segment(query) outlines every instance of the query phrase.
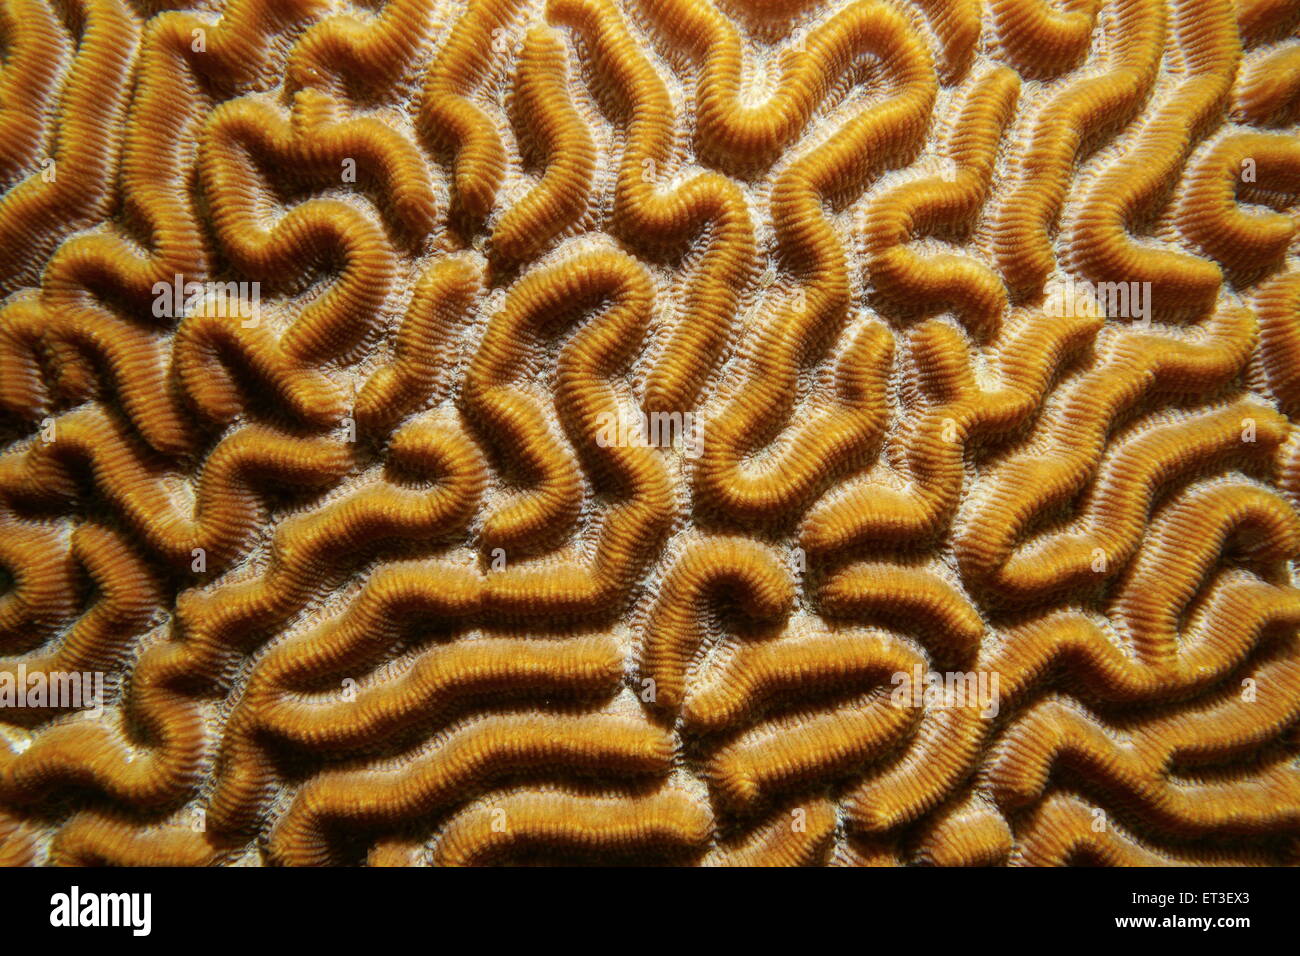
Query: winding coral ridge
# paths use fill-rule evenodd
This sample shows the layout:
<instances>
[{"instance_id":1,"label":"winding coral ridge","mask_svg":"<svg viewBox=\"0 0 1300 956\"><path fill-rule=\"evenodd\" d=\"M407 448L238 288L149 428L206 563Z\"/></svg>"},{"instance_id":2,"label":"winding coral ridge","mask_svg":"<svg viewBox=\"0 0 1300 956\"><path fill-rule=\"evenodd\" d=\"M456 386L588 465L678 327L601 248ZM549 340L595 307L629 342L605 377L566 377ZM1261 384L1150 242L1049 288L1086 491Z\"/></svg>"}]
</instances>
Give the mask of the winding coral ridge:
<instances>
[{"instance_id":1,"label":"winding coral ridge","mask_svg":"<svg viewBox=\"0 0 1300 956\"><path fill-rule=\"evenodd\" d=\"M1286 0L727 0L229 0L193 10L131 0L0 0L0 865L657 863L713 865L1298 865L1300 860L1300 135L1300 7Z\"/></svg>"}]
</instances>

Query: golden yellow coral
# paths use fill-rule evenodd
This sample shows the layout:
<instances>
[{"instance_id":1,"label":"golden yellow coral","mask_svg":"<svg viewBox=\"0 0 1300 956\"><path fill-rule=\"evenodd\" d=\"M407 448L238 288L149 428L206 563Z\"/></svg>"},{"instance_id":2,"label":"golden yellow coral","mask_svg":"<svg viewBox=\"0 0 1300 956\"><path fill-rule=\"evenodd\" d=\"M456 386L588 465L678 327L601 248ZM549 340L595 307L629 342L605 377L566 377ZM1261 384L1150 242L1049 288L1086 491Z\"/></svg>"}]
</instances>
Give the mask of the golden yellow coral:
<instances>
[{"instance_id":1,"label":"golden yellow coral","mask_svg":"<svg viewBox=\"0 0 1300 956\"><path fill-rule=\"evenodd\" d=\"M1113 19L1105 30L1109 35L1104 60L1105 72L1075 81L1036 114L1029 137L1015 161L1012 186L998 210L993 233L995 254L1009 286L1021 294L1037 292L1050 274L1056 261L1049 235L1060 211L1073 165L1101 128L1114 129L1117 115L1131 117L1151 87L1160 63L1165 11L1159 0L1116 0ZM1032 36L1051 27L1047 20L1026 29ZM1033 2L1024 5L1032 9L1045 5Z\"/></svg>"},{"instance_id":2,"label":"golden yellow coral","mask_svg":"<svg viewBox=\"0 0 1300 956\"><path fill-rule=\"evenodd\" d=\"M1199 137L1228 94L1239 57L1239 42L1231 29L1232 9L1228 0L1182 3L1175 6L1174 27L1188 71L1172 97L1145 123L1138 141L1121 158L1111 163L1080 200L1077 215L1067 239L1070 266L1094 282L1145 284L1149 309L1158 303L1162 312L1190 302L1203 306L1213 301L1222 277L1217 267L1195 256L1141 245L1127 234L1128 224L1141 216L1145 207L1170 190Z\"/></svg>"},{"instance_id":3,"label":"golden yellow coral","mask_svg":"<svg viewBox=\"0 0 1300 956\"><path fill-rule=\"evenodd\" d=\"M347 820L351 826L392 824L464 798L467 791L503 774L561 765L632 777L666 773L671 753L671 738L647 723L611 714L555 716L535 714L487 716L453 728L438 745L398 769L386 771L331 771L314 778L300 791L271 834L271 853L284 863L318 863L327 861L331 853L328 834L329 824Z\"/></svg>"},{"instance_id":4,"label":"golden yellow coral","mask_svg":"<svg viewBox=\"0 0 1300 956\"><path fill-rule=\"evenodd\" d=\"M482 865L531 851L549 856L589 856L601 860L616 858L643 860L662 853L670 858L703 846L711 833L710 813L682 789L667 786L643 796L628 795L592 796L544 790L527 790L493 795L451 818L433 851L433 865L449 866Z\"/></svg>"},{"instance_id":5,"label":"golden yellow coral","mask_svg":"<svg viewBox=\"0 0 1300 956\"><path fill-rule=\"evenodd\" d=\"M427 74L419 106L418 124L423 133L439 144L450 141L456 150L454 179L455 197L464 213L472 217L484 218L492 206L505 169L506 157L499 136L486 115L465 97L471 87L487 68L489 59L500 48L498 37L520 5L519 0L468 0L465 11Z\"/></svg>"},{"instance_id":6,"label":"golden yellow coral","mask_svg":"<svg viewBox=\"0 0 1300 956\"><path fill-rule=\"evenodd\" d=\"M630 112L626 147L618 168L611 226L635 243L661 246L694 236L704 226L711 235L686 295L682 316L645 386L645 405L650 411L680 411L692 405L725 342L739 299L740 288L753 271L754 237L746 203L734 183L714 172L701 173L665 193L658 186L671 160L674 110L663 82L628 32L611 0L549 0L546 13L553 22L573 25L591 45L595 63Z\"/></svg>"},{"instance_id":7,"label":"golden yellow coral","mask_svg":"<svg viewBox=\"0 0 1300 956\"><path fill-rule=\"evenodd\" d=\"M709 0L403 0L342 8L316 0L220 0L189 12L103 0L0 3L0 864L472 864L592 861L732 865L900 865L1277 863L1296 861L1300 513L1296 248L1296 4L1287 0L992 0L986 22L976 0L761 0L741 10ZM10 706L26 677L63 687L69 675L104 676L108 690L87 717L74 699Z\"/></svg>"},{"instance_id":8,"label":"golden yellow coral","mask_svg":"<svg viewBox=\"0 0 1300 956\"><path fill-rule=\"evenodd\" d=\"M42 167L0 197L0 290L7 292L39 280L40 269L57 244L71 233L100 219L109 212L115 197L115 180L134 57L139 41L137 22L122 0L77 0L74 20L81 34L75 39L76 55L60 94L60 122L46 140L48 148ZM13 109L13 98L27 91L19 81L8 88L7 108Z\"/></svg>"},{"instance_id":9,"label":"golden yellow coral","mask_svg":"<svg viewBox=\"0 0 1300 956\"><path fill-rule=\"evenodd\" d=\"M760 826L744 840L718 847L709 862L718 866L804 866L820 863L832 841L837 821L833 804L825 798L799 802L783 807L772 814L770 821Z\"/></svg>"},{"instance_id":10,"label":"golden yellow coral","mask_svg":"<svg viewBox=\"0 0 1300 956\"><path fill-rule=\"evenodd\" d=\"M588 204L596 160L591 134L569 98L563 47L553 31L537 27L528 33L521 53L517 82L520 109L526 122L535 128L540 148L547 153L547 166L540 183L517 205L507 210L494 228L491 240L493 252L509 260L523 260L543 249L549 240L576 221Z\"/></svg>"}]
</instances>

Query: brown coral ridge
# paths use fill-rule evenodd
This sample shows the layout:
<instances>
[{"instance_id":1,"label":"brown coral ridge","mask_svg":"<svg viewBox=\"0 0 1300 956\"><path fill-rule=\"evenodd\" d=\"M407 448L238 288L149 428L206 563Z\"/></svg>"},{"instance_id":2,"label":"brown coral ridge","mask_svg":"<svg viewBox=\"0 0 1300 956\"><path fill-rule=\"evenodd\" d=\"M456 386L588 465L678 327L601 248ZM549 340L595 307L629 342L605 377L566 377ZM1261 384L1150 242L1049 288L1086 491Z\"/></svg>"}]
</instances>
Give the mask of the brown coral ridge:
<instances>
[{"instance_id":1,"label":"brown coral ridge","mask_svg":"<svg viewBox=\"0 0 1300 956\"><path fill-rule=\"evenodd\" d=\"M156 13L115 0L0 0L0 865L471 865L575 863L732 866L1235 865L1300 863L1300 589L1300 291L1299 8L1285 0L844 0L719 3L709 0L392 0L363 9L329 0L240 0ZM17 698L20 680L58 689L83 674L104 677L101 699ZM950 691L913 691L932 676Z\"/></svg>"}]
</instances>

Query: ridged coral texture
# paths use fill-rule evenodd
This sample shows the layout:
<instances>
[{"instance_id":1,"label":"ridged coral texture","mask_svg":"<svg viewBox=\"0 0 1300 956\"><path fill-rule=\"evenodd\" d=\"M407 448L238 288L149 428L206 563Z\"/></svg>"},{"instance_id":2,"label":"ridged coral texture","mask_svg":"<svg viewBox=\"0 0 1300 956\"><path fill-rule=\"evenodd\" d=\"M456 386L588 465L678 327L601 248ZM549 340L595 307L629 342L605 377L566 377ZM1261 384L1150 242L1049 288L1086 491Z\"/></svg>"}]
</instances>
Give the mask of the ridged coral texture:
<instances>
[{"instance_id":1,"label":"ridged coral texture","mask_svg":"<svg viewBox=\"0 0 1300 956\"><path fill-rule=\"evenodd\" d=\"M1300 241L1300 3L1281 0L0 0L0 863L279 865L289 864L1158 865L1300 864Z\"/></svg>"}]
</instances>

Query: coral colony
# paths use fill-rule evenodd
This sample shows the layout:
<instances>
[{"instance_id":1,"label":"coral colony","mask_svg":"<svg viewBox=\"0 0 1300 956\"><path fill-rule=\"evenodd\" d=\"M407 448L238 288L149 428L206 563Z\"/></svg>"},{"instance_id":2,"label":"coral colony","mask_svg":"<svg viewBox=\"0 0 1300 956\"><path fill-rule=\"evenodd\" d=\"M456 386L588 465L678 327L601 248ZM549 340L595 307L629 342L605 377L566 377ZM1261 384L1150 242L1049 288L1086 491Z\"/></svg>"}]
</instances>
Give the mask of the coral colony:
<instances>
[{"instance_id":1,"label":"coral colony","mask_svg":"<svg viewBox=\"0 0 1300 956\"><path fill-rule=\"evenodd\" d=\"M1294 863L1300 798L1300 594L1292 574L1300 544L1300 288L1300 5L1293 0L774 0L226 0L183 11L122 0L0 0L0 864L434 865L573 862L713 865ZM149 912L71 889L62 925L148 925Z\"/></svg>"}]
</instances>

